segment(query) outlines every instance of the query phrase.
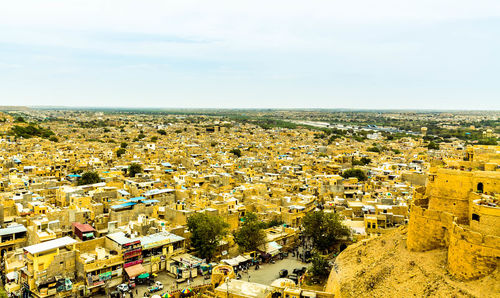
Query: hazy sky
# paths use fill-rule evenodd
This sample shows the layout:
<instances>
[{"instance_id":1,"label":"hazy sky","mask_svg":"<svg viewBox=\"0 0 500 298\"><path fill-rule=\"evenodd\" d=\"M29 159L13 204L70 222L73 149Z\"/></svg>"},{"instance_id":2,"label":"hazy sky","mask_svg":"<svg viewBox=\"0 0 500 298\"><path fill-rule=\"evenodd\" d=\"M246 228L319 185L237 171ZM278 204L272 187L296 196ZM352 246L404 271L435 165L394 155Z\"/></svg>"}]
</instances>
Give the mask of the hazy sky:
<instances>
[{"instance_id":1,"label":"hazy sky","mask_svg":"<svg viewBox=\"0 0 500 298\"><path fill-rule=\"evenodd\" d=\"M440 109L500 109L500 1L462 0L344 0L340 1L288 0L171 1L165 0L59 0L17 0L0 3L0 105L55 105L76 106L258 108L417 108Z\"/></svg>"}]
</instances>

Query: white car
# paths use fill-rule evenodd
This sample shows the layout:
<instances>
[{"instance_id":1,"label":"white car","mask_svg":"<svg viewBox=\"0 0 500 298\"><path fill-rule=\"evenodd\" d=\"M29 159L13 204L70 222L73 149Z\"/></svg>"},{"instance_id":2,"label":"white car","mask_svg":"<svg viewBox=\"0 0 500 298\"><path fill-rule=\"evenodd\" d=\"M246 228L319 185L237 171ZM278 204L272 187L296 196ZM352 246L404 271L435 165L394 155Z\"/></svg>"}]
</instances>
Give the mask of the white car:
<instances>
[{"instance_id":1,"label":"white car","mask_svg":"<svg viewBox=\"0 0 500 298\"><path fill-rule=\"evenodd\" d=\"M152 293L153 292L159 291L163 289L163 285L160 281L156 281L154 285L149 287L148 288L148 292Z\"/></svg>"},{"instance_id":2,"label":"white car","mask_svg":"<svg viewBox=\"0 0 500 298\"><path fill-rule=\"evenodd\" d=\"M123 284L119 284L117 287L117 291L118 290L122 292L127 292L129 291L129 287L128 284L122 283Z\"/></svg>"}]
</instances>

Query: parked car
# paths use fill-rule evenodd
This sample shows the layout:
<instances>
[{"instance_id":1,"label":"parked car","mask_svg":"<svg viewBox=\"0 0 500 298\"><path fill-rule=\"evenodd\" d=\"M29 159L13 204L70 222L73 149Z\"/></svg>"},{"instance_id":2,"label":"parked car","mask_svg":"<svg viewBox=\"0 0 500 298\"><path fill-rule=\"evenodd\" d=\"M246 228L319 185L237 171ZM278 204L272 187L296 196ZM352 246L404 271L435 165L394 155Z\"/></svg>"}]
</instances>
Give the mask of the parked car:
<instances>
[{"instance_id":1,"label":"parked car","mask_svg":"<svg viewBox=\"0 0 500 298\"><path fill-rule=\"evenodd\" d=\"M161 282L157 281L156 281L154 285L149 287L148 288L148 292L153 293L151 292L156 292L162 290L163 290L163 284Z\"/></svg>"},{"instance_id":2,"label":"parked car","mask_svg":"<svg viewBox=\"0 0 500 298\"><path fill-rule=\"evenodd\" d=\"M281 269L279 272L279 277L282 278L287 277L288 275L288 270L284 269Z\"/></svg>"},{"instance_id":3,"label":"parked car","mask_svg":"<svg viewBox=\"0 0 500 298\"><path fill-rule=\"evenodd\" d=\"M119 284L117 287L117 290L123 293L128 292L130 289L128 284L124 283L121 283L123 284Z\"/></svg>"},{"instance_id":4,"label":"parked car","mask_svg":"<svg viewBox=\"0 0 500 298\"><path fill-rule=\"evenodd\" d=\"M306 272L307 268L305 267L301 267L303 268L296 268L293 270L293 274L295 274L299 276L303 275Z\"/></svg>"}]
</instances>

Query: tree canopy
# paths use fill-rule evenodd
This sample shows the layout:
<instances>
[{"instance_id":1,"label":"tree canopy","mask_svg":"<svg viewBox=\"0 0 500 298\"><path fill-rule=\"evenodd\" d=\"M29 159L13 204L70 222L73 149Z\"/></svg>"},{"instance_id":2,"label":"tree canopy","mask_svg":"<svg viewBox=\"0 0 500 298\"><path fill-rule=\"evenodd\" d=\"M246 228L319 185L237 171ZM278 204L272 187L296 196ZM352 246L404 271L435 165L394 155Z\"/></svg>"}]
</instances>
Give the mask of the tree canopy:
<instances>
[{"instance_id":1,"label":"tree canopy","mask_svg":"<svg viewBox=\"0 0 500 298\"><path fill-rule=\"evenodd\" d=\"M261 222L255 213L249 212L242 218L243 223L240 229L233 233L234 239L238 245L241 251L245 251L256 250L258 246L262 245L265 241L265 234L263 230L266 224Z\"/></svg>"},{"instance_id":2,"label":"tree canopy","mask_svg":"<svg viewBox=\"0 0 500 298\"><path fill-rule=\"evenodd\" d=\"M126 153L126 150L123 148L119 148L116 152L116 154L118 158L122 156L122 155Z\"/></svg>"},{"instance_id":3,"label":"tree canopy","mask_svg":"<svg viewBox=\"0 0 500 298\"><path fill-rule=\"evenodd\" d=\"M310 271L314 277L323 278L321 279L328 277L328 276L330 272L330 266L327 260L327 259L316 253L314 253L312 259L312 266L310 267Z\"/></svg>"},{"instance_id":4,"label":"tree canopy","mask_svg":"<svg viewBox=\"0 0 500 298\"><path fill-rule=\"evenodd\" d=\"M359 181L363 181L367 180L367 175L360 169L348 169L344 171L341 176L344 178L349 178L354 177L358 179Z\"/></svg>"},{"instance_id":5,"label":"tree canopy","mask_svg":"<svg viewBox=\"0 0 500 298\"><path fill-rule=\"evenodd\" d=\"M77 179L77 184L79 185L83 185L99 183L100 182L100 178L97 172L89 171L91 172L85 172L81 177Z\"/></svg>"},{"instance_id":6,"label":"tree canopy","mask_svg":"<svg viewBox=\"0 0 500 298\"><path fill-rule=\"evenodd\" d=\"M238 157L241 157L241 150L237 148L230 150L229 152L233 154Z\"/></svg>"},{"instance_id":7,"label":"tree canopy","mask_svg":"<svg viewBox=\"0 0 500 298\"><path fill-rule=\"evenodd\" d=\"M191 234L191 246L195 248L200 257L210 261L214 254L220 241L227 233L229 225L223 221L220 217L203 213L196 213L187 219L187 226Z\"/></svg>"},{"instance_id":8,"label":"tree canopy","mask_svg":"<svg viewBox=\"0 0 500 298\"><path fill-rule=\"evenodd\" d=\"M29 125L25 126L14 125L10 130L9 129L8 135L15 135L16 137L20 137L27 138L36 137L49 138L54 135L54 132L49 129L44 128L38 125L30 123Z\"/></svg>"},{"instance_id":9,"label":"tree canopy","mask_svg":"<svg viewBox=\"0 0 500 298\"><path fill-rule=\"evenodd\" d=\"M336 213L326 213L321 210L307 213L303 219L303 226L305 235L312 238L315 248L321 251L328 250L338 241L342 238L350 235L349 228L344 225Z\"/></svg>"},{"instance_id":10,"label":"tree canopy","mask_svg":"<svg viewBox=\"0 0 500 298\"><path fill-rule=\"evenodd\" d=\"M432 141L431 140L427 146L428 149L433 150L439 150L439 144L436 143Z\"/></svg>"},{"instance_id":11,"label":"tree canopy","mask_svg":"<svg viewBox=\"0 0 500 298\"><path fill-rule=\"evenodd\" d=\"M136 163L131 163L128 169L128 173L129 177L135 177L136 174L142 172L142 167L141 165Z\"/></svg>"}]
</instances>

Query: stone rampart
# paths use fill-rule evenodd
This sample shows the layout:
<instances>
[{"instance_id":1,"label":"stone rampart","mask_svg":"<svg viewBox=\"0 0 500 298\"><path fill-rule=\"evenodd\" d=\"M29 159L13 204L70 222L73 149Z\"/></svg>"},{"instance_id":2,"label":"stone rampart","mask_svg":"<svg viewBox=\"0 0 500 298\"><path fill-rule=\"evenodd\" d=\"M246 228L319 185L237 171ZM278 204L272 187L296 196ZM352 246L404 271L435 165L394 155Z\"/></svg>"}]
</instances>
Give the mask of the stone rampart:
<instances>
[{"instance_id":1,"label":"stone rampart","mask_svg":"<svg viewBox=\"0 0 500 298\"><path fill-rule=\"evenodd\" d=\"M451 213L440 211L425 209L418 206L412 205L408 230L407 246L409 250L416 251L425 251L440 248L447 247L449 242L449 231L452 229L455 217Z\"/></svg>"},{"instance_id":2,"label":"stone rampart","mask_svg":"<svg viewBox=\"0 0 500 298\"><path fill-rule=\"evenodd\" d=\"M491 235L484 235L478 232L473 231L469 228L454 224L453 228L450 232L450 241L448 253L448 268L450 273L456 278L467 279L478 278L489 274L497 268L500 264L500 237Z\"/></svg>"}]
</instances>

